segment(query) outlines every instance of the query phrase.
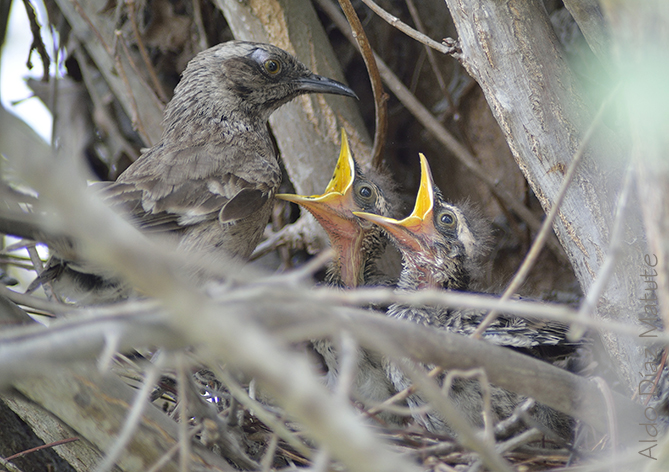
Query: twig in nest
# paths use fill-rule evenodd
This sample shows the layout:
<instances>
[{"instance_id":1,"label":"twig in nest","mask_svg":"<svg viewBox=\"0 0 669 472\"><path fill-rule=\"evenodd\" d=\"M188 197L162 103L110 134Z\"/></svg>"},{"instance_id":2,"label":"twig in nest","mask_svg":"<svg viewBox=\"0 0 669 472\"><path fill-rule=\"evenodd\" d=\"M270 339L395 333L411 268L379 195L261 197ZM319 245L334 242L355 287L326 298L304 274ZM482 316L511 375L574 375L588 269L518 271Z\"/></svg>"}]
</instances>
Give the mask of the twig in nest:
<instances>
[{"instance_id":1,"label":"twig in nest","mask_svg":"<svg viewBox=\"0 0 669 472\"><path fill-rule=\"evenodd\" d=\"M605 110L617 94L618 86L614 89L604 101L585 134L564 176L558 193L532 245L518 271L501 297L500 302L508 300L518 289L522 285L544 246L552 230L553 224L569 187L575 174L576 170L588 147L590 141L602 120ZM490 312L470 336L474 338L480 338L485 331L495 320L500 312L496 309Z\"/></svg>"},{"instance_id":2,"label":"twig in nest","mask_svg":"<svg viewBox=\"0 0 669 472\"><path fill-rule=\"evenodd\" d=\"M661 360L657 368L657 374L654 380L652 390L648 392L647 397L644 403L644 406L647 406L649 402L656 390L658 385L659 380L666 364L669 352L669 348L665 347L662 355Z\"/></svg>"},{"instance_id":3,"label":"twig in nest","mask_svg":"<svg viewBox=\"0 0 669 472\"><path fill-rule=\"evenodd\" d=\"M510 466L495 449L493 443L483 439L477 434L476 430L455 406L449 397L443 394L436 382L404 359L401 364L403 369L420 389L428 401L441 416L458 434L457 441L465 447L477 452L486 466L495 471L513 472Z\"/></svg>"},{"instance_id":4,"label":"twig in nest","mask_svg":"<svg viewBox=\"0 0 669 472\"><path fill-rule=\"evenodd\" d=\"M267 411L263 405L252 399L249 395L233 378L228 372L216 367L216 375L226 386L232 395L254 415L259 420L266 425L288 444L305 457L310 458L313 452L306 446L273 414Z\"/></svg>"},{"instance_id":5,"label":"twig in nest","mask_svg":"<svg viewBox=\"0 0 669 472\"><path fill-rule=\"evenodd\" d=\"M463 379L478 378L481 389L483 403L482 414L484 427L483 434L484 439L494 444L493 423L492 414L491 387L484 369L477 368L466 371L456 370L449 371L443 383L442 390L445 396L449 394L454 378L465 378Z\"/></svg>"},{"instance_id":6,"label":"twig in nest","mask_svg":"<svg viewBox=\"0 0 669 472\"><path fill-rule=\"evenodd\" d=\"M273 430L269 444L261 461L262 472L270 472L275 454L277 449L278 441L278 435Z\"/></svg>"},{"instance_id":7,"label":"twig in nest","mask_svg":"<svg viewBox=\"0 0 669 472\"><path fill-rule=\"evenodd\" d=\"M49 448L60 445L65 444L79 440L81 438L75 437L71 437L73 438L68 438L52 442L48 444L45 444L25 450L21 452L14 454L4 459L4 460L9 461L29 454L40 450Z\"/></svg>"},{"instance_id":8,"label":"twig in nest","mask_svg":"<svg viewBox=\"0 0 669 472\"><path fill-rule=\"evenodd\" d=\"M523 416L534 407L536 403L534 399L529 398L516 407L512 415L496 424L494 431L495 437L499 438L503 438L507 437L519 428L523 426Z\"/></svg>"},{"instance_id":9,"label":"twig in nest","mask_svg":"<svg viewBox=\"0 0 669 472\"><path fill-rule=\"evenodd\" d=\"M283 226L280 230L270 233L265 240L258 245L251 256L250 260L252 261L260 258L283 246L286 246L292 249L303 248L312 254L316 251L310 251L312 241L307 240L309 233L309 224L304 214L293 223Z\"/></svg>"},{"instance_id":10,"label":"twig in nest","mask_svg":"<svg viewBox=\"0 0 669 472\"><path fill-rule=\"evenodd\" d=\"M381 412L386 407L392 405L396 403L404 400L416 392L416 387L412 385L408 387L389 398L379 405L368 409L365 413L370 416L374 416ZM445 370L440 367L435 367L428 373L428 377L433 378L440 374Z\"/></svg>"},{"instance_id":11,"label":"twig in nest","mask_svg":"<svg viewBox=\"0 0 669 472\"><path fill-rule=\"evenodd\" d=\"M33 296L15 292L0 284L0 296L3 296L10 300L15 304L42 311L53 316L71 311L72 307Z\"/></svg>"},{"instance_id":12,"label":"twig in nest","mask_svg":"<svg viewBox=\"0 0 669 472\"><path fill-rule=\"evenodd\" d=\"M387 132L387 104L388 96L384 93L382 82L373 52L358 16L353 7L350 0L339 0L339 3L344 13L353 32L353 36L359 48L366 66L370 79L375 102L375 132L372 156L372 164L377 169L381 169L383 158L383 150Z\"/></svg>"},{"instance_id":13,"label":"twig in nest","mask_svg":"<svg viewBox=\"0 0 669 472\"><path fill-rule=\"evenodd\" d=\"M176 442L157 462L146 471L149 472L157 472L161 470L168 463L181 447L180 442ZM202 431L203 427L204 426L200 425L195 428L189 432L188 437L191 441L194 436Z\"/></svg>"}]
</instances>

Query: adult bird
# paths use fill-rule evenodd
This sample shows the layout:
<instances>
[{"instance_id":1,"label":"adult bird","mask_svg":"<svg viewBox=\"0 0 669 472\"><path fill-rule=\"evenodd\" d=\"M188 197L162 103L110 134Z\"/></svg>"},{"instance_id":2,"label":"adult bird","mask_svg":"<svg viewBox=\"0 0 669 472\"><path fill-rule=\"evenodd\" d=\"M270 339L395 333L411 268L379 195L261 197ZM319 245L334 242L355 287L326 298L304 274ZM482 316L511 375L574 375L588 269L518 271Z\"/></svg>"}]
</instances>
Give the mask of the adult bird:
<instances>
[{"instance_id":1,"label":"adult bird","mask_svg":"<svg viewBox=\"0 0 669 472\"><path fill-rule=\"evenodd\" d=\"M396 205L393 195L391 182L384 175L371 171L371 178L363 173L351 153L345 131L342 129L340 154L332 177L323 194L310 196L287 194L277 194L278 198L298 204L308 210L326 231L335 254L326 274L325 284L336 287L347 288L392 284L392 280L377 267L376 263L386 247L387 239L380 227L354 215L354 211L366 211L388 216L393 212ZM354 397L366 404L376 404L386 399L396 392L386 376L379 355L361 348L358 353L358 368L353 387ZM312 340L313 350L321 356L326 372L326 384L333 389L339 377L339 360L335 346L331 339ZM381 413L380 417L388 423L399 424L401 419L393 415Z\"/></svg>"},{"instance_id":2,"label":"adult bird","mask_svg":"<svg viewBox=\"0 0 669 472\"><path fill-rule=\"evenodd\" d=\"M400 221L375 214L356 212L356 216L369 220L383 228L402 255L403 265L398 284L400 290L440 289L467 290L480 268L479 260L485 253L489 237L482 219L466 205L458 206L448 203L434 183L427 160L421 153L421 181L414 209L410 216ZM502 314L482 335L486 341L518 350L527 354L539 356L545 346L563 349L565 353L573 351L574 346L566 340L566 326L550 322L537 322ZM484 312L443 307L394 305L388 309L388 316L411 321L426 326L466 335L472 334L485 316ZM478 382L456 378L449 396L473 423L481 424L482 397ZM508 417L525 398L493 386L492 393L493 412L498 420ZM570 419L542 405L537 405L533 414L538 421L563 437L570 433ZM442 418L431 412L423 415L421 407L426 402L418 394L408 397L409 405L415 408L414 418L429 430L435 432L452 432ZM386 371L397 391L407 388L411 383L399 367L391 362L385 361Z\"/></svg>"},{"instance_id":3,"label":"adult bird","mask_svg":"<svg viewBox=\"0 0 669 472\"><path fill-rule=\"evenodd\" d=\"M270 115L282 105L302 94L327 93L358 98L352 90L339 82L315 74L289 53L273 45L243 41L229 41L203 51L190 61L164 113L162 137L158 143L149 149L103 192L106 200L127 215L144 231L172 236L180 249L208 254L214 260L218 257L246 260L256 246L269 219L273 201L281 180L281 171L267 122ZM59 278L67 272L81 285L115 285L79 269L68 261L55 259L40 278L40 282Z\"/></svg>"}]
</instances>

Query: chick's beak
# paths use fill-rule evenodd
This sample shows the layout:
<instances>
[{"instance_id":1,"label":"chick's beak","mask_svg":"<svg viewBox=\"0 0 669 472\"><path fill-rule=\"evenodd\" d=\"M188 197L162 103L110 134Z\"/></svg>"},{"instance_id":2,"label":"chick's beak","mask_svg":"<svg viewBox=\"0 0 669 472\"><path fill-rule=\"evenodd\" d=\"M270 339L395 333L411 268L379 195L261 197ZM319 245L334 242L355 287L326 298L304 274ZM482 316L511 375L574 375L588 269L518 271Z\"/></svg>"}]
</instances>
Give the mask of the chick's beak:
<instances>
[{"instance_id":1,"label":"chick's beak","mask_svg":"<svg viewBox=\"0 0 669 472\"><path fill-rule=\"evenodd\" d=\"M355 175L355 168L345 132L342 128L342 137L340 155L332 177L323 194L319 195L307 196L287 194L276 194L277 198L292 202L304 207L315 217L331 237L336 234L349 233L358 229L356 220L352 215L352 211L356 208L352 193L352 188Z\"/></svg>"},{"instance_id":2,"label":"chick's beak","mask_svg":"<svg viewBox=\"0 0 669 472\"><path fill-rule=\"evenodd\" d=\"M362 227L359 220L353 216L353 211L358 208L353 198L353 184L355 176L355 165L349 147L345 131L342 128L342 140L339 158L333 176L322 195L308 196L278 194L277 197L303 206L315 217L328 234L332 246L337 248L340 259L341 278L344 284L349 287L358 286L360 276L361 256Z\"/></svg>"},{"instance_id":3,"label":"chick's beak","mask_svg":"<svg viewBox=\"0 0 669 472\"><path fill-rule=\"evenodd\" d=\"M402 220L395 219L365 212L353 212L354 215L374 223L385 229L390 236L395 239L401 250L408 251L425 251L430 245L426 243L436 234L433 217L434 203L434 185L432 175L427 160L421 152L420 156L421 170L421 180L414 208L411 214Z\"/></svg>"}]
</instances>

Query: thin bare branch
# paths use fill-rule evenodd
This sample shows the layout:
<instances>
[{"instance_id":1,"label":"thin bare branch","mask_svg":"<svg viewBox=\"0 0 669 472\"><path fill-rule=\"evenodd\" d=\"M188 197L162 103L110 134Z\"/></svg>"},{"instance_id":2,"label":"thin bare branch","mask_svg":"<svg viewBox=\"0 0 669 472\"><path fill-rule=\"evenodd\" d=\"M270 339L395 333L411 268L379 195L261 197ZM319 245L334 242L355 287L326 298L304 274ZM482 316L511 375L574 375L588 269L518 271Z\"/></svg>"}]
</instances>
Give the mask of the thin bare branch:
<instances>
[{"instance_id":1,"label":"thin bare branch","mask_svg":"<svg viewBox=\"0 0 669 472\"><path fill-rule=\"evenodd\" d=\"M494 443L481 438L474 428L456 407L447 395L442 394L440 387L431 379L417 368L411 366L406 362L399 363L405 372L425 395L429 402L458 434L457 441L465 447L479 453L482 460L491 470L503 472L512 472L513 469L509 465L494 448Z\"/></svg>"},{"instance_id":2,"label":"thin bare branch","mask_svg":"<svg viewBox=\"0 0 669 472\"><path fill-rule=\"evenodd\" d=\"M172 458L179 450L181 446L180 442L176 442L164 455L149 468L146 472L157 472L161 470ZM201 424L191 430L188 435L188 441L192 440L193 437L201 432L203 428ZM230 468L221 470L226 470L226 472L231 472L235 469Z\"/></svg>"},{"instance_id":3,"label":"thin bare branch","mask_svg":"<svg viewBox=\"0 0 669 472\"><path fill-rule=\"evenodd\" d=\"M605 402L606 408L608 427L608 433L614 453L618 448L618 440L619 436L618 431L618 423L615 412L615 406L610 387L605 380L600 377L594 377L594 381L601 392Z\"/></svg>"},{"instance_id":4,"label":"thin bare branch","mask_svg":"<svg viewBox=\"0 0 669 472\"><path fill-rule=\"evenodd\" d=\"M60 445L80 440L76 437L71 437L73 438L68 438L57 441L52 442L48 444L45 444L22 451L5 458L4 460L9 461L29 454L43 449L49 448Z\"/></svg>"},{"instance_id":5,"label":"thin bare branch","mask_svg":"<svg viewBox=\"0 0 669 472\"><path fill-rule=\"evenodd\" d=\"M375 131L373 148L372 153L372 165L379 170L383 164L383 153L387 132L387 104L388 96L384 93L382 82L372 49L356 12L350 0L339 0L339 3L344 13L353 32L353 36L366 65L373 92L376 112L375 117Z\"/></svg>"},{"instance_id":6,"label":"thin bare branch","mask_svg":"<svg viewBox=\"0 0 669 472\"><path fill-rule=\"evenodd\" d=\"M272 429L278 436L298 452L308 458L312 456L313 452L306 446L290 431L285 426L282 421L273 414L267 411L263 405L251 398L247 392L237 383L227 371L220 369L216 369L217 376L228 388L234 397L262 422Z\"/></svg>"},{"instance_id":7,"label":"thin bare branch","mask_svg":"<svg viewBox=\"0 0 669 472\"><path fill-rule=\"evenodd\" d=\"M426 45L425 44L424 49L434 74L442 93L446 98L450 107L454 107L455 104L453 99L447 88L443 75L439 69L436 57L433 49ZM424 34L425 28L422 23L418 10L413 0L405 0L411 16L419 31Z\"/></svg>"},{"instance_id":8,"label":"thin bare branch","mask_svg":"<svg viewBox=\"0 0 669 472\"><path fill-rule=\"evenodd\" d=\"M180 472L189 472L190 446L190 439L188 431L189 419L188 397L187 390L189 385L188 374L188 364L184 355L177 355L176 360L178 397L179 399L178 407L179 417L179 442L180 446L179 453L179 462Z\"/></svg>"},{"instance_id":9,"label":"thin bare branch","mask_svg":"<svg viewBox=\"0 0 669 472\"><path fill-rule=\"evenodd\" d=\"M134 37L150 78L153 84L153 89L157 94L164 105L169 99L163 88L162 84L158 78L143 41L137 25L135 0L125 0L125 4L128 9L128 18L131 25ZM127 59L131 60L129 54Z\"/></svg>"},{"instance_id":10,"label":"thin bare branch","mask_svg":"<svg viewBox=\"0 0 669 472\"><path fill-rule=\"evenodd\" d=\"M131 119L133 124L133 128L141 135L145 142L150 143L148 135L142 123L133 91L118 52L118 45L119 39L125 53L134 70L134 62L131 61L131 55L124 40L122 32L118 30L115 32L114 51L113 57L115 68L125 87L127 93L130 98L131 110Z\"/></svg>"},{"instance_id":11,"label":"thin bare branch","mask_svg":"<svg viewBox=\"0 0 669 472\"><path fill-rule=\"evenodd\" d=\"M420 32L410 27L383 9L377 4L371 0L361 0L378 15L392 26L396 28L410 37L444 54L453 54L453 48L437 42Z\"/></svg>"},{"instance_id":12,"label":"thin bare branch","mask_svg":"<svg viewBox=\"0 0 669 472\"><path fill-rule=\"evenodd\" d=\"M151 364L150 368L145 371L145 377L144 382L141 388L137 393L135 400L123 426L115 442L111 448L107 453L104 459L96 468L96 472L106 472L112 469L116 461L126 447L139 424L142 414L145 408L149 403L148 401L151 391L154 387L160 373L160 369L162 365L162 361L158 359L155 364Z\"/></svg>"},{"instance_id":13,"label":"thin bare branch","mask_svg":"<svg viewBox=\"0 0 669 472\"><path fill-rule=\"evenodd\" d=\"M1 458L0 459L0 466L1 466L7 469L7 471L12 472L22 472L22 470L8 460Z\"/></svg>"}]
</instances>

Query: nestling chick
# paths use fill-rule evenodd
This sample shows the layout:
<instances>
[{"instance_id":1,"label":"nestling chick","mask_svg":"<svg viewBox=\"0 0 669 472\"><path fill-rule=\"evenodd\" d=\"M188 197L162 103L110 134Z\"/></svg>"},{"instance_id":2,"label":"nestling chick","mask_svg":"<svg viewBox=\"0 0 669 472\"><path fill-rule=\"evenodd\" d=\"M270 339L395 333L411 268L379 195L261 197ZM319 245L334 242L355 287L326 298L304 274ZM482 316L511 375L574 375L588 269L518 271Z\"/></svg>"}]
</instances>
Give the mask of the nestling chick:
<instances>
[{"instance_id":1,"label":"nestling chick","mask_svg":"<svg viewBox=\"0 0 669 472\"><path fill-rule=\"evenodd\" d=\"M467 290L472 276L479 270L478 263L487 245L488 236L484 225L467 208L453 205L445 201L440 191L434 184L427 160L421 153L421 182L413 212L410 216L400 221L378 215L355 212L358 216L382 226L403 256L403 267L398 284L400 290L418 290L427 288ZM486 341L537 355L542 346L560 346L573 351L573 345L566 340L566 326L558 323L532 321L517 317L502 315L482 335ZM410 320L416 323L465 335L472 334L486 314L482 311L395 304L389 308L387 315L393 318ZM448 395L475 425L481 423L482 398L479 383L471 380L457 379ZM492 392L493 412L498 421L511 415L515 407L524 401L523 397L493 386ZM542 405L537 405L534 414L536 419L563 437L569 436L570 420L563 415ZM409 397L408 402L415 410L414 418L429 430L435 432L452 432L447 424L434 412L423 414L417 411L426 403L419 394ZM397 391L406 388L412 384L398 366L386 359L385 364L386 371Z\"/></svg>"},{"instance_id":2,"label":"nestling chick","mask_svg":"<svg viewBox=\"0 0 669 472\"><path fill-rule=\"evenodd\" d=\"M392 197L386 197L388 184L376 184L385 180L379 175L370 178L364 174L351 154L345 132L342 128L341 149L338 161L332 178L322 195L307 196L280 194L276 197L301 205L311 213L326 231L335 255L326 275L326 283L333 286L347 288L390 284L389 278L377 269L376 260L382 254L387 242L384 232L377 226L352 214L357 211L367 211L389 216L393 209ZM376 403L383 401L395 393L387 377L377 354L361 349L358 353L358 370L352 394L363 402ZM339 360L335 347L330 339L312 340L313 348L322 358L327 370L326 383L333 389L339 376ZM389 423L399 424L401 420L393 415L380 414L380 417Z\"/></svg>"}]
</instances>

